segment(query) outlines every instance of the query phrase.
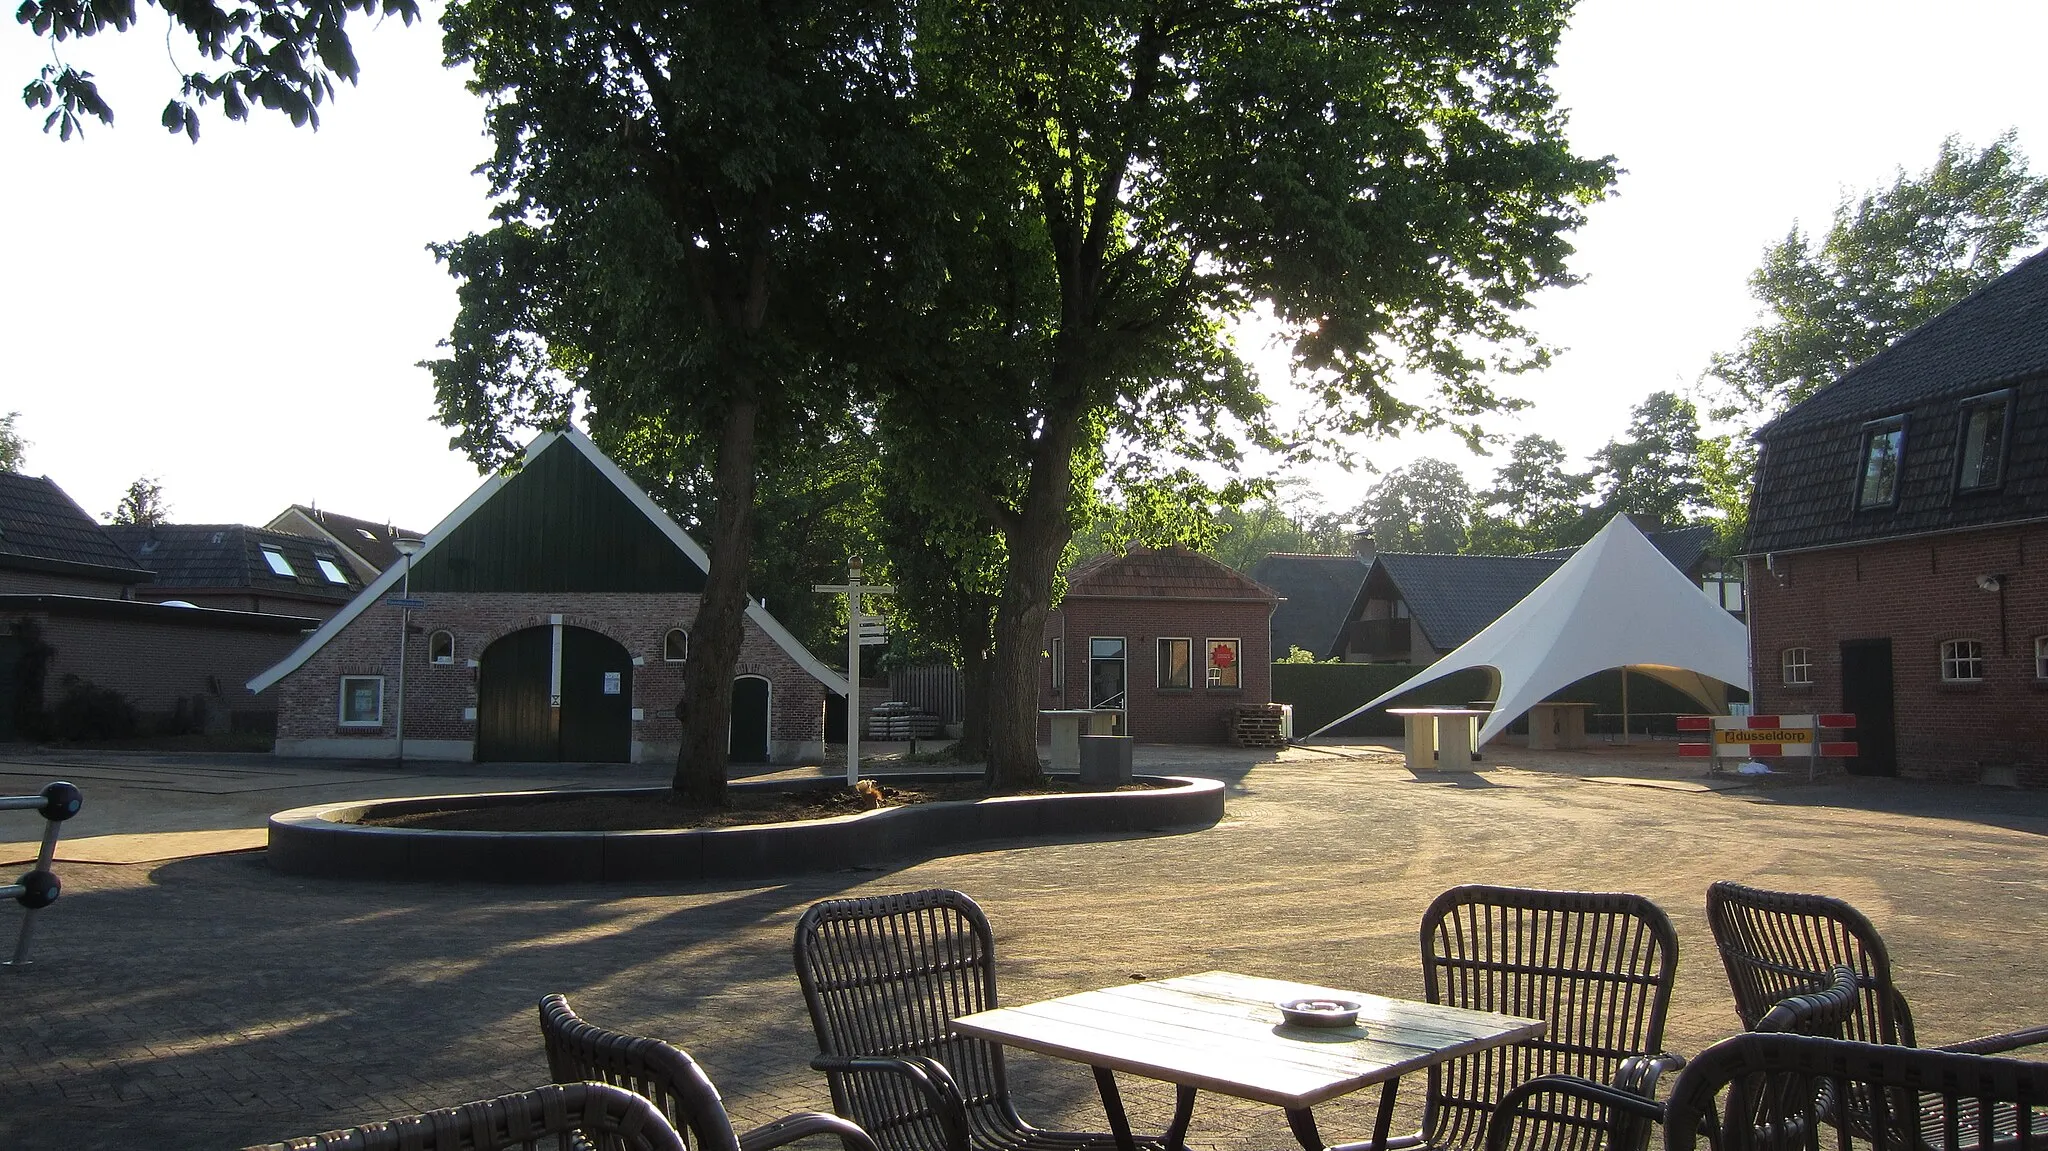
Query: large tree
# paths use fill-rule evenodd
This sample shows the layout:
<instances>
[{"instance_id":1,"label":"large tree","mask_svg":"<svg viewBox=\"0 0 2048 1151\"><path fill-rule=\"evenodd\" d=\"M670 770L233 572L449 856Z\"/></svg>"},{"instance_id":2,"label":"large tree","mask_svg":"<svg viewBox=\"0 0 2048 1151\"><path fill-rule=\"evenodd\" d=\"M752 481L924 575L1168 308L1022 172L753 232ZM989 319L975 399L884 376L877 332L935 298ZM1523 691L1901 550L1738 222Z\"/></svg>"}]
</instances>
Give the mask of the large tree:
<instances>
[{"instance_id":1,"label":"large tree","mask_svg":"<svg viewBox=\"0 0 2048 1151\"><path fill-rule=\"evenodd\" d=\"M1673 393L1663 390L1649 395L1633 409L1624 437L1611 441L1594 454L1592 476L1599 502L1595 527L1619 513L1645 517L1664 527L1676 528L1692 521L1704 503L1705 492L1698 473L1699 423L1695 404Z\"/></svg>"},{"instance_id":2,"label":"large tree","mask_svg":"<svg viewBox=\"0 0 2048 1151\"><path fill-rule=\"evenodd\" d=\"M350 15L398 17L409 25L420 15L417 0L148 0L167 17L166 47L178 36L209 65L178 76L178 91L161 112L160 123L170 131L198 140L201 107L216 101L229 119L244 119L255 106L278 111L297 124L318 127L318 105L333 95L336 79L354 83L360 72L346 25ZM23 100L31 108L48 108L43 130L57 130L64 141L81 132L86 118L111 125L115 111L100 94L94 76L61 59L62 42L130 30L139 18L135 0L23 0L16 13L18 22L52 41L52 58L23 89Z\"/></svg>"},{"instance_id":3,"label":"large tree","mask_svg":"<svg viewBox=\"0 0 2048 1151\"><path fill-rule=\"evenodd\" d=\"M1838 205L1831 226L1817 242L1795 224L1784 240L1768 248L1749 282L1752 293L1764 308L1764 321L1746 331L1736 351L1714 357L1707 375L1732 388L1752 414L1766 417L1796 403L2009 268L2034 246L2048 226L2048 179L2032 177L2010 131L1979 151L1951 136L1942 142L1933 166L1911 177L1901 170L1891 184Z\"/></svg>"},{"instance_id":4,"label":"large tree","mask_svg":"<svg viewBox=\"0 0 2048 1151\"><path fill-rule=\"evenodd\" d=\"M1557 441L1531 433L1513 443L1507 460L1495 473L1491 487L1479 493L1467 550L1486 554L1517 554L1584 543L1596 526L1590 522L1588 505L1593 487L1593 475L1569 467L1565 450Z\"/></svg>"},{"instance_id":5,"label":"large tree","mask_svg":"<svg viewBox=\"0 0 2048 1151\"><path fill-rule=\"evenodd\" d=\"M755 504L763 454L795 452L845 418L866 381L853 350L866 309L915 303L916 252L891 242L923 231L887 213L919 199L907 141L908 25L888 0L828 4L711 0L663 5L591 0L536 6L517 0L456 0L444 17L448 60L473 66L497 148L483 168L500 198L495 229L439 249L462 286L448 357L432 363L444 421L461 430L457 441L486 464L507 458L515 426L558 423L580 399L594 431L613 437L639 428L687 451L709 485L703 536L712 566L693 628L675 790L688 799L724 801L726 725L753 560Z\"/></svg>"},{"instance_id":6,"label":"large tree","mask_svg":"<svg viewBox=\"0 0 2048 1151\"><path fill-rule=\"evenodd\" d=\"M1497 405L1485 371L1534 361L1514 313L1533 290L1566 281L1567 233L1613 178L1609 164L1572 155L1546 76L1569 4L1554 2L1369 7L1324 0L1277 6L1258 0L951 0L923 7L916 42L921 121L941 159L933 183L951 201L936 237L964 280L930 312L935 331L969 333L1002 351L972 391L903 406L938 427L972 429L945 459L1003 534L1006 562L991 688L990 767L1005 783L1036 779L1035 706L1041 629L1089 481L1086 464L1107 441L1230 461L1249 439L1273 443L1263 400L1226 338L1223 318L1266 300L1291 340L1294 370L1324 407L1317 420L1325 434L1471 417ZM1391 382L1402 368L1423 379L1427 394L1403 393Z\"/></svg>"},{"instance_id":7,"label":"large tree","mask_svg":"<svg viewBox=\"0 0 2048 1151\"><path fill-rule=\"evenodd\" d=\"M1453 553L1465 550L1469 522L1474 508L1474 497L1461 471L1453 463L1426 457L1389 473L1373 486L1353 514L1354 520L1372 531L1376 547L1383 551Z\"/></svg>"}]
</instances>

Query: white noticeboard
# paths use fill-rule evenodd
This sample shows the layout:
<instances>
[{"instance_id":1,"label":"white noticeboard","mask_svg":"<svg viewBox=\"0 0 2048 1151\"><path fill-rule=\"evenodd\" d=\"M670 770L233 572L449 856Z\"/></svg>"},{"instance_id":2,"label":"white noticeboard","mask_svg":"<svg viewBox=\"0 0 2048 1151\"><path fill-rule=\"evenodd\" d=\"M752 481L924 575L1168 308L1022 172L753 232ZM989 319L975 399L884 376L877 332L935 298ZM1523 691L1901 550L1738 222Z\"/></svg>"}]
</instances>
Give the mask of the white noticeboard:
<instances>
[{"instance_id":1,"label":"white noticeboard","mask_svg":"<svg viewBox=\"0 0 2048 1151\"><path fill-rule=\"evenodd\" d=\"M614 696L621 694L622 686L622 673L614 671L603 672L603 695Z\"/></svg>"}]
</instances>

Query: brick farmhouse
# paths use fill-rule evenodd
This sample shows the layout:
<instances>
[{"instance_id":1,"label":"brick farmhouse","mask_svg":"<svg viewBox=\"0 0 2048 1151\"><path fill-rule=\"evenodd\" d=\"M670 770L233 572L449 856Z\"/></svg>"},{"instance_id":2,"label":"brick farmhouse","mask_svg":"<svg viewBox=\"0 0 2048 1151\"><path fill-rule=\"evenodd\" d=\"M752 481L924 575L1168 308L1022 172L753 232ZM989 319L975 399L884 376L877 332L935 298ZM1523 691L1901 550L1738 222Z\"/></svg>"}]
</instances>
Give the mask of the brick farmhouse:
<instances>
[{"instance_id":1,"label":"brick farmhouse","mask_svg":"<svg viewBox=\"0 0 2048 1151\"><path fill-rule=\"evenodd\" d=\"M1078 565L1068 574L1068 593L1046 620L1039 696L1042 708L1103 710L1120 713L1116 732L1144 742L1223 743L1234 708L1271 702L1272 618L1279 596L1214 559L1177 547L1101 556Z\"/></svg>"},{"instance_id":2,"label":"brick farmhouse","mask_svg":"<svg viewBox=\"0 0 2048 1151\"><path fill-rule=\"evenodd\" d=\"M1861 753L1851 771L1957 781L2048 786L2048 255L2037 255L1897 341L1764 427L1746 552L1757 712L1854 712Z\"/></svg>"},{"instance_id":3,"label":"brick farmhouse","mask_svg":"<svg viewBox=\"0 0 2048 1151\"><path fill-rule=\"evenodd\" d=\"M494 476L426 536L410 562L396 562L284 660L249 682L253 691L278 693L278 755L380 758L406 758L500 761L658 762L675 758L685 720L678 717L689 637L709 563L703 550L582 433L572 429L537 437L516 473ZM811 654L761 606L749 606L735 688L730 744L735 762L793 762L822 759L825 695L846 693L845 681ZM409 609L387 603L395 597L418 604ZM404 614L411 628L401 646Z\"/></svg>"}]
</instances>

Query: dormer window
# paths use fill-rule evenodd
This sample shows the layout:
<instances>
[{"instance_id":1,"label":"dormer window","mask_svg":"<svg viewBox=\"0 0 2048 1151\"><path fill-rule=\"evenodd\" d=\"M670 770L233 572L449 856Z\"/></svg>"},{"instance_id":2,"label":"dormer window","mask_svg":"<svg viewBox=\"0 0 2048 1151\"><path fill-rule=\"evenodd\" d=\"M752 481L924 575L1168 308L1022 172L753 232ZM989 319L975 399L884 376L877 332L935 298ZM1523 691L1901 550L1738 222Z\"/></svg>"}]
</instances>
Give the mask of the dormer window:
<instances>
[{"instance_id":1,"label":"dormer window","mask_svg":"<svg viewBox=\"0 0 2048 1151\"><path fill-rule=\"evenodd\" d=\"M2009 424L2011 392L2003 391L1964 400L1961 411L1961 439L1956 489L1960 492L1988 490L2000 486Z\"/></svg>"},{"instance_id":2,"label":"dormer window","mask_svg":"<svg viewBox=\"0 0 2048 1151\"><path fill-rule=\"evenodd\" d=\"M328 582L339 585L346 585L348 581L346 576L333 559L322 556L316 558L316 563L322 574Z\"/></svg>"},{"instance_id":3,"label":"dormer window","mask_svg":"<svg viewBox=\"0 0 2048 1151\"><path fill-rule=\"evenodd\" d=\"M1871 423L1865 427L1861 470L1859 478L1857 506L1860 510L1890 507L1896 504L1903 449L1904 420L1902 416Z\"/></svg>"},{"instance_id":4,"label":"dormer window","mask_svg":"<svg viewBox=\"0 0 2048 1151\"><path fill-rule=\"evenodd\" d=\"M289 562L281 551L270 547L262 547L261 552L270 570L276 575L288 578L296 578L296 573Z\"/></svg>"}]
</instances>

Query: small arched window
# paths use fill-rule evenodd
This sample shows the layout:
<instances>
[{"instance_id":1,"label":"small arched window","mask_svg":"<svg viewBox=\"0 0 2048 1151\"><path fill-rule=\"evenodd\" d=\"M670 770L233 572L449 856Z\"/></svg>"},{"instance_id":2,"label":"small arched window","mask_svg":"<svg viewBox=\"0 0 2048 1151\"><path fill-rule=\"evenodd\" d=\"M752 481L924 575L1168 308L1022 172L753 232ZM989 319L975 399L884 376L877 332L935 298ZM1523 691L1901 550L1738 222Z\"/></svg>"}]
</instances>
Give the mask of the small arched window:
<instances>
[{"instance_id":1,"label":"small arched window","mask_svg":"<svg viewBox=\"0 0 2048 1151\"><path fill-rule=\"evenodd\" d=\"M1977 682L1983 679L1984 664L1981 643L1973 639L1956 639L1943 642L1941 650L1941 679L1947 682Z\"/></svg>"},{"instance_id":2,"label":"small arched window","mask_svg":"<svg viewBox=\"0 0 2048 1151\"><path fill-rule=\"evenodd\" d=\"M672 629L666 633L663 645L663 658L665 662L683 662L687 660L688 646L688 635L683 629Z\"/></svg>"},{"instance_id":3,"label":"small arched window","mask_svg":"<svg viewBox=\"0 0 2048 1151\"><path fill-rule=\"evenodd\" d=\"M430 634L428 645L429 659L432 664L443 665L451 665L455 662L454 647L454 639L451 631L437 630Z\"/></svg>"},{"instance_id":4,"label":"small arched window","mask_svg":"<svg viewBox=\"0 0 2048 1151\"><path fill-rule=\"evenodd\" d=\"M1782 681L1785 685L1808 685L1812 683L1810 649L1803 647L1793 647L1784 649L1781 657Z\"/></svg>"},{"instance_id":5,"label":"small arched window","mask_svg":"<svg viewBox=\"0 0 2048 1151\"><path fill-rule=\"evenodd\" d=\"M2038 679L2048 680L2048 636L2040 636L2035 639L2036 674Z\"/></svg>"}]
</instances>

